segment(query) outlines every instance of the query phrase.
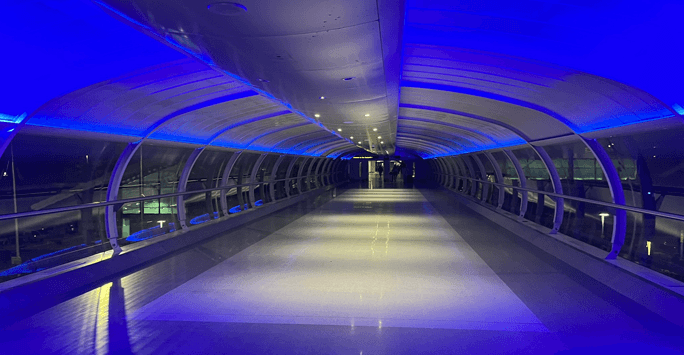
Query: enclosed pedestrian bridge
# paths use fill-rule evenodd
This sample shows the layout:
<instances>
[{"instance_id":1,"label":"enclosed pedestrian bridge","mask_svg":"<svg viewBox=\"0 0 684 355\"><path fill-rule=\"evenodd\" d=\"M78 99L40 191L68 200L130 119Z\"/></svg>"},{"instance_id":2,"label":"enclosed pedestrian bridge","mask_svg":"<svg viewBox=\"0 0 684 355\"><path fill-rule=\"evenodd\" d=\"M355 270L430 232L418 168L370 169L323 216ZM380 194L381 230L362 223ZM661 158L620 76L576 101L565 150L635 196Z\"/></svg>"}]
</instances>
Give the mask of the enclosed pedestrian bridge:
<instances>
[{"instance_id":1,"label":"enclosed pedestrian bridge","mask_svg":"<svg viewBox=\"0 0 684 355\"><path fill-rule=\"evenodd\" d=\"M38 0L3 3L0 121L0 353L338 353L342 354L607 352L675 354L684 352L684 127L682 1L394 1L262 1Z\"/></svg>"}]
</instances>

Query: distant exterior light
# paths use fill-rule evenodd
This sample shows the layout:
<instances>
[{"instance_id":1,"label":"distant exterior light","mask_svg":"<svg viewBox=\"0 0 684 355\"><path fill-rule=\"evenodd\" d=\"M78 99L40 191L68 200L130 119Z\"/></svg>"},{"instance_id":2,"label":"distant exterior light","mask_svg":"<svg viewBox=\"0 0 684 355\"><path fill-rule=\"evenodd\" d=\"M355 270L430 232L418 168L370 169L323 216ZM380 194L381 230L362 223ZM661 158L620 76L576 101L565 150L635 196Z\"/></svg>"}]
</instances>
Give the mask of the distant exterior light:
<instances>
[{"instance_id":1,"label":"distant exterior light","mask_svg":"<svg viewBox=\"0 0 684 355\"><path fill-rule=\"evenodd\" d=\"M365 117L370 117L370 115L371 114L367 113L366 112Z\"/></svg>"},{"instance_id":2,"label":"distant exterior light","mask_svg":"<svg viewBox=\"0 0 684 355\"><path fill-rule=\"evenodd\" d=\"M342 129L340 128L337 129L338 132L342 132Z\"/></svg>"},{"instance_id":3,"label":"distant exterior light","mask_svg":"<svg viewBox=\"0 0 684 355\"><path fill-rule=\"evenodd\" d=\"M320 118L320 113L319 115L318 113L314 115L314 117L319 118Z\"/></svg>"},{"instance_id":4,"label":"distant exterior light","mask_svg":"<svg viewBox=\"0 0 684 355\"><path fill-rule=\"evenodd\" d=\"M325 96L320 96L321 101L322 100L325 99Z\"/></svg>"},{"instance_id":5,"label":"distant exterior light","mask_svg":"<svg viewBox=\"0 0 684 355\"><path fill-rule=\"evenodd\" d=\"M373 128L373 131L377 131L377 128Z\"/></svg>"}]
</instances>

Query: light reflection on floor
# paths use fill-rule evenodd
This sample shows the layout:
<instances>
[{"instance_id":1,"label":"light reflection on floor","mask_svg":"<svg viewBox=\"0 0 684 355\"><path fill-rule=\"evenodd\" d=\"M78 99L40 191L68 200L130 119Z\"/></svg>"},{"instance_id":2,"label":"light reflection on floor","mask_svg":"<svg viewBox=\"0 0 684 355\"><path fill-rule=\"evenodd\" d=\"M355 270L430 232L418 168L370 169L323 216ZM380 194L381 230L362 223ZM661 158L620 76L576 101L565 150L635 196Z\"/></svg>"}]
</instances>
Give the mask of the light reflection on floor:
<instances>
[{"instance_id":1,"label":"light reflection on floor","mask_svg":"<svg viewBox=\"0 0 684 355\"><path fill-rule=\"evenodd\" d=\"M416 190L389 190L351 190L280 230L143 307L132 315L134 320L155 320L297 324L460 329L548 331L537 318Z\"/></svg>"}]
</instances>

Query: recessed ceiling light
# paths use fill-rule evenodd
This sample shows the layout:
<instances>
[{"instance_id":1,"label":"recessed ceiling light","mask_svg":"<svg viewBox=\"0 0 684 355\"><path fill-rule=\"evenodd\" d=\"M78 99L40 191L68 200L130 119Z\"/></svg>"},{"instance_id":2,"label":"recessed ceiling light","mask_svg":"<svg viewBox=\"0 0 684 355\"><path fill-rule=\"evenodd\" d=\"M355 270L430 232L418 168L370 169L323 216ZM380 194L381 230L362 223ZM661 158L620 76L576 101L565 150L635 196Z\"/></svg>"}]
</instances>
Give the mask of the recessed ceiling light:
<instances>
[{"instance_id":1,"label":"recessed ceiling light","mask_svg":"<svg viewBox=\"0 0 684 355\"><path fill-rule=\"evenodd\" d=\"M325 99L325 96L320 96L321 101L322 100Z\"/></svg>"},{"instance_id":2,"label":"recessed ceiling light","mask_svg":"<svg viewBox=\"0 0 684 355\"><path fill-rule=\"evenodd\" d=\"M367 113L366 112L365 117L370 117L370 115L371 114Z\"/></svg>"},{"instance_id":3,"label":"recessed ceiling light","mask_svg":"<svg viewBox=\"0 0 684 355\"><path fill-rule=\"evenodd\" d=\"M337 129L338 132L342 132L342 129L340 128Z\"/></svg>"},{"instance_id":4,"label":"recessed ceiling light","mask_svg":"<svg viewBox=\"0 0 684 355\"><path fill-rule=\"evenodd\" d=\"M230 16L243 14L247 12L247 8L243 5L238 3L232 2L217 2L208 5L207 9L212 12L221 15Z\"/></svg>"},{"instance_id":5,"label":"recessed ceiling light","mask_svg":"<svg viewBox=\"0 0 684 355\"><path fill-rule=\"evenodd\" d=\"M349 136L351 137L349 138L353 140L355 138L353 136Z\"/></svg>"},{"instance_id":6,"label":"recessed ceiling light","mask_svg":"<svg viewBox=\"0 0 684 355\"><path fill-rule=\"evenodd\" d=\"M384 144L384 141L379 142L382 144Z\"/></svg>"},{"instance_id":7,"label":"recessed ceiling light","mask_svg":"<svg viewBox=\"0 0 684 355\"><path fill-rule=\"evenodd\" d=\"M320 116L320 114L316 113L314 116L314 117L319 118Z\"/></svg>"},{"instance_id":8,"label":"recessed ceiling light","mask_svg":"<svg viewBox=\"0 0 684 355\"><path fill-rule=\"evenodd\" d=\"M378 139L382 139L382 137L380 136L378 136Z\"/></svg>"},{"instance_id":9,"label":"recessed ceiling light","mask_svg":"<svg viewBox=\"0 0 684 355\"><path fill-rule=\"evenodd\" d=\"M373 131L377 131L377 128L373 128Z\"/></svg>"}]
</instances>

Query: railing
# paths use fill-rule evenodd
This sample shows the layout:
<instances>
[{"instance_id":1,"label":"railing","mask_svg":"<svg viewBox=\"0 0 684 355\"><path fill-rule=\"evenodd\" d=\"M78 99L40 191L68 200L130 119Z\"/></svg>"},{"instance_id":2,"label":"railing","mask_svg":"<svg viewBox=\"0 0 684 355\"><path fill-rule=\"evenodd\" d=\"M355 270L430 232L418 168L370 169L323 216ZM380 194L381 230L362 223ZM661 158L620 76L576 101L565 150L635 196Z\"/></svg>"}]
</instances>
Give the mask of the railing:
<instances>
[{"instance_id":1,"label":"railing","mask_svg":"<svg viewBox=\"0 0 684 355\"><path fill-rule=\"evenodd\" d=\"M497 209L507 210L529 221L545 226L552 230L554 208L548 206L551 202L539 196L547 196L556 204L563 200L563 219L560 232L590 245L610 251L615 238L613 228L615 211L622 210L627 214L627 231L618 256L684 282L684 215L652 210L568 195L463 176L439 173L434 174L446 178L445 185L449 186L452 178L454 183L450 189L478 197L472 197L479 202ZM500 201L496 189L503 189L504 201ZM483 199L486 194L482 193L486 188L489 192L488 199ZM528 199L527 209L522 203L523 198Z\"/></svg>"},{"instance_id":2,"label":"railing","mask_svg":"<svg viewBox=\"0 0 684 355\"><path fill-rule=\"evenodd\" d=\"M187 206L193 204L199 206L191 213L187 213L186 220L190 220L208 214L210 220L235 213L233 205L240 206L239 212L245 210L242 205L254 203L255 207L261 206L264 202L274 202L316 190L336 183L342 171L314 175L307 175L194 190L100 202L0 215L0 222L5 223L6 230L13 219L12 231L17 230L10 237L6 232L0 242L21 247L22 263L6 264L0 265L0 282L111 249L104 228L104 209L108 206L123 206L133 203L139 203L141 213L121 214L117 215L118 228L122 230L124 219L138 218L140 227L148 223L145 228L141 227L119 236L117 240L123 245L133 243L172 232L181 228L178 218L178 208L169 207L170 213L161 213L162 208L160 203L158 213L145 213L145 201L160 201L164 199L174 199L183 196L213 193L206 199L217 200L216 192L236 190L234 194L226 195L229 212L225 212L217 202L208 208L204 200L197 202L191 202L185 197L183 203ZM91 235L68 234L62 229L64 222L76 225L89 223L91 227L96 227L97 231ZM263 201L258 197L252 202L249 196L249 189L256 190L261 186L279 190L273 195L266 191L262 191L269 201ZM48 229L54 228L51 235L41 235L39 230L35 233L34 227L19 227L18 220L29 220L25 225L40 225ZM85 213L73 214L84 210L90 210L90 220L86 221ZM292 182L296 183L297 189L293 191L288 185ZM167 225L158 224L162 218ZM308 187L304 192L300 183ZM127 239L137 233L137 238Z\"/></svg>"}]
</instances>

